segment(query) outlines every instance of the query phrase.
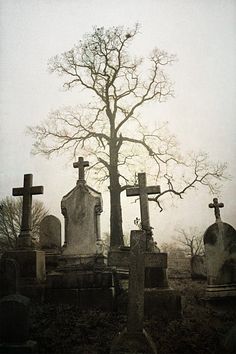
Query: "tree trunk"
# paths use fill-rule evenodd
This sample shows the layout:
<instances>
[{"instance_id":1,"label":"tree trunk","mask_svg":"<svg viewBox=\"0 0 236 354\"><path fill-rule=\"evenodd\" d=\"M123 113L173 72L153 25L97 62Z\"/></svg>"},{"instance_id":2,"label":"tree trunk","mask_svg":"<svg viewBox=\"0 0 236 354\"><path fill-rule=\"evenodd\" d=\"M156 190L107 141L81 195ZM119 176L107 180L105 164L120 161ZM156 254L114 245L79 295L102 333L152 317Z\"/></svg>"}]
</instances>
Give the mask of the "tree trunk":
<instances>
[{"instance_id":1,"label":"tree trunk","mask_svg":"<svg viewBox=\"0 0 236 354\"><path fill-rule=\"evenodd\" d=\"M110 147L110 248L117 248L124 245L123 236L122 220L121 197L121 187L119 182L118 163L118 152L115 144L113 143Z\"/></svg>"}]
</instances>

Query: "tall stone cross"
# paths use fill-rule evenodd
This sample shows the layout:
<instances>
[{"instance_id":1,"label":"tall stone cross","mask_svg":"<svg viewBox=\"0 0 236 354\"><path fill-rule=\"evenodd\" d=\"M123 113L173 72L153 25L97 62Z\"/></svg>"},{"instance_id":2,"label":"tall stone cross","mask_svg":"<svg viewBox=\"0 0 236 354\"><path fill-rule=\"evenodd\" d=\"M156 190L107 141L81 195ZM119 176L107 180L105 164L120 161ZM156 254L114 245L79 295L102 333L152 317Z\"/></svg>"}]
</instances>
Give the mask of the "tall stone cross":
<instances>
[{"instance_id":1,"label":"tall stone cross","mask_svg":"<svg viewBox=\"0 0 236 354\"><path fill-rule=\"evenodd\" d=\"M81 181L85 181L85 172L84 174L85 167L88 167L89 166L89 162L88 161L84 161L83 157L79 157L77 162L74 162L73 165L74 168L78 168L79 172L79 179L77 180Z\"/></svg>"},{"instance_id":2,"label":"tall stone cross","mask_svg":"<svg viewBox=\"0 0 236 354\"><path fill-rule=\"evenodd\" d=\"M26 242L28 246L30 246L31 240L32 218L32 195L43 194L43 186L32 186L33 182L33 175L31 174L25 174L24 177L24 183L23 187L17 188L13 188L12 192L13 196L23 196L22 216L21 227L21 231L19 237L26 238L27 240Z\"/></svg>"},{"instance_id":3,"label":"tall stone cross","mask_svg":"<svg viewBox=\"0 0 236 354\"><path fill-rule=\"evenodd\" d=\"M161 190L160 191L160 186L147 186L146 183L146 173L139 173L138 176L138 186L131 187L126 190L126 194L128 197L131 196L139 196L140 200L140 204L141 220L142 230L145 230L147 233L147 239L149 238L150 239L152 234L151 230L149 214L148 195L153 194L159 194Z\"/></svg>"},{"instance_id":4,"label":"tall stone cross","mask_svg":"<svg viewBox=\"0 0 236 354\"><path fill-rule=\"evenodd\" d=\"M220 212L220 208L223 208L224 206L224 204L222 203L218 203L218 199L216 198L214 198L213 201L214 202L209 204L209 208L213 208L215 209L215 213L216 221L221 221Z\"/></svg>"}]
</instances>

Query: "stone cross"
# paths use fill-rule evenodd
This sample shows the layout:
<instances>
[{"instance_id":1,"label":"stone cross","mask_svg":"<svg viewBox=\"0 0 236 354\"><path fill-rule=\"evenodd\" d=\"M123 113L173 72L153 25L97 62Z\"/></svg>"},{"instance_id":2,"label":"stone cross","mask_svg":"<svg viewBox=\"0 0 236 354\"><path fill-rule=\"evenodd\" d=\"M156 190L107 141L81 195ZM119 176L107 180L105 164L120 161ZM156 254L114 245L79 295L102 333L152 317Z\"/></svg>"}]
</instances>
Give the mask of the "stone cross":
<instances>
[{"instance_id":1,"label":"stone cross","mask_svg":"<svg viewBox=\"0 0 236 354\"><path fill-rule=\"evenodd\" d=\"M224 206L224 204L222 203L218 203L218 199L216 198L214 198L213 201L214 202L209 204L209 208L213 208L215 209L215 213L216 221L220 221L221 220L220 213L220 208L223 208Z\"/></svg>"},{"instance_id":2,"label":"stone cross","mask_svg":"<svg viewBox=\"0 0 236 354\"><path fill-rule=\"evenodd\" d=\"M22 216L21 229L20 237L24 236L29 237L31 238L30 234L32 226L32 195L41 194L43 194L43 186L32 186L33 182L33 175L31 174L25 174L24 177L24 183L23 187L17 188L13 188L12 192L13 196L23 196Z\"/></svg>"},{"instance_id":3,"label":"stone cross","mask_svg":"<svg viewBox=\"0 0 236 354\"><path fill-rule=\"evenodd\" d=\"M140 200L140 204L141 220L142 230L144 230L150 235L152 234L151 230L149 214L148 197L149 194L156 194L160 193L160 186L147 186L146 183L146 173L139 173L138 176L138 186L131 187L126 190L126 195L129 196L139 196Z\"/></svg>"},{"instance_id":4,"label":"stone cross","mask_svg":"<svg viewBox=\"0 0 236 354\"><path fill-rule=\"evenodd\" d=\"M85 167L88 167L89 166L89 162L88 161L84 161L83 157L79 157L77 162L74 162L73 165L74 168L78 168L79 172L79 179L77 180L82 181L86 180L85 179L85 172L84 174Z\"/></svg>"}]
</instances>

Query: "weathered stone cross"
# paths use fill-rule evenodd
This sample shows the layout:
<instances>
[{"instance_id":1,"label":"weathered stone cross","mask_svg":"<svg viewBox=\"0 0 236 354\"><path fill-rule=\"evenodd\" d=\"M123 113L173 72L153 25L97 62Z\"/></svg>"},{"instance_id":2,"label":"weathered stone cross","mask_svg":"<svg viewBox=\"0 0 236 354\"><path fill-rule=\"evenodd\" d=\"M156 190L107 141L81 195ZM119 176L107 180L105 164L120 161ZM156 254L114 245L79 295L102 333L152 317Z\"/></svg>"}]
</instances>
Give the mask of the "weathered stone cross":
<instances>
[{"instance_id":1,"label":"weathered stone cross","mask_svg":"<svg viewBox=\"0 0 236 354\"><path fill-rule=\"evenodd\" d=\"M79 172L79 181L84 181L85 179L85 172L84 174L85 167L88 167L89 166L89 162L88 161L84 161L83 157L79 157L77 162L74 162L73 165L74 168L78 168Z\"/></svg>"},{"instance_id":2,"label":"weathered stone cross","mask_svg":"<svg viewBox=\"0 0 236 354\"><path fill-rule=\"evenodd\" d=\"M216 198L214 198L213 201L214 202L209 204L209 208L213 208L215 209L215 213L216 221L220 221L221 220L220 213L220 208L223 208L224 206L224 204L222 203L218 203L218 199Z\"/></svg>"},{"instance_id":3,"label":"weathered stone cross","mask_svg":"<svg viewBox=\"0 0 236 354\"><path fill-rule=\"evenodd\" d=\"M43 186L32 186L33 182L33 175L31 174L25 174L24 177L24 183L23 187L17 188L13 188L12 192L13 196L23 196L22 217L21 227L21 231L19 237L28 237L30 242L31 240L31 234L30 234L32 226L32 195L41 194L43 194Z\"/></svg>"},{"instance_id":4,"label":"weathered stone cross","mask_svg":"<svg viewBox=\"0 0 236 354\"><path fill-rule=\"evenodd\" d=\"M138 176L138 186L131 187L126 190L126 194L128 197L131 196L139 196L140 198L140 203L141 221L142 229L144 230L150 235L152 234L151 230L149 214L148 197L148 195L153 194L159 194L160 192L160 186L147 186L146 183L146 173L139 173Z\"/></svg>"}]
</instances>

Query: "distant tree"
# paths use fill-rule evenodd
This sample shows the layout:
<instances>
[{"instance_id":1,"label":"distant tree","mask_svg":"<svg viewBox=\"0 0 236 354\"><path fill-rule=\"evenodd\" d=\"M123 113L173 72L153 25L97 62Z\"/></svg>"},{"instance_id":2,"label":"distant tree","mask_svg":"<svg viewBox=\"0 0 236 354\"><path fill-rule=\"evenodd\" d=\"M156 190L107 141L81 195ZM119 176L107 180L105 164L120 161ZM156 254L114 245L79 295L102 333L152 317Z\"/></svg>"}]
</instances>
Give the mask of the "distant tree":
<instances>
[{"instance_id":1,"label":"distant tree","mask_svg":"<svg viewBox=\"0 0 236 354\"><path fill-rule=\"evenodd\" d=\"M177 243L177 242L172 241L170 242L165 242L160 245L160 248L161 252L169 253L167 254L172 257L176 257L176 258L185 256L185 252L183 250Z\"/></svg>"},{"instance_id":2,"label":"distant tree","mask_svg":"<svg viewBox=\"0 0 236 354\"><path fill-rule=\"evenodd\" d=\"M177 230L177 231L179 235L174 239L177 243L183 250L186 254L192 257L196 255L202 256L204 253L203 234L196 228L190 228L189 231L184 230L186 229L181 228Z\"/></svg>"},{"instance_id":3,"label":"distant tree","mask_svg":"<svg viewBox=\"0 0 236 354\"><path fill-rule=\"evenodd\" d=\"M17 238L20 232L22 212L22 197L17 198L7 197L0 201L0 250L12 249L16 247ZM44 206L42 202L37 200L33 200L32 209L32 234L33 242L37 243L39 239L39 226L41 221L48 213Z\"/></svg>"},{"instance_id":4,"label":"distant tree","mask_svg":"<svg viewBox=\"0 0 236 354\"><path fill-rule=\"evenodd\" d=\"M162 102L173 95L172 84L164 69L173 63L176 57L158 49L154 49L148 59L136 58L129 55L127 49L140 29L137 24L133 29L126 29L122 27L113 27L106 30L102 27L94 29L92 33L85 34L84 38L70 50L54 57L49 62L49 68L51 72L56 73L64 78L64 88L70 90L78 87L86 92L87 96L80 95L84 103L73 108L67 107L52 112L47 120L40 125L28 129L35 139L33 152L49 156L55 153L70 151L74 156L83 154L90 157L91 166L97 181L101 183L109 180L110 202L110 247L116 247L124 244L122 224L121 193L130 185L135 183L134 174L134 168L138 171L145 169L152 172L153 179L161 183L163 188L161 194L155 196L149 200L156 202L162 210L161 202L163 197L167 195L182 197L187 190L198 185L207 186L211 192L216 192L217 188L216 181L223 178L226 166L222 164L210 164L205 153L192 154L183 158L179 152L175 137L168 132L165 123L148 129L140 115L142 107L151 102Z\"/></svg>"}]
</instances>

